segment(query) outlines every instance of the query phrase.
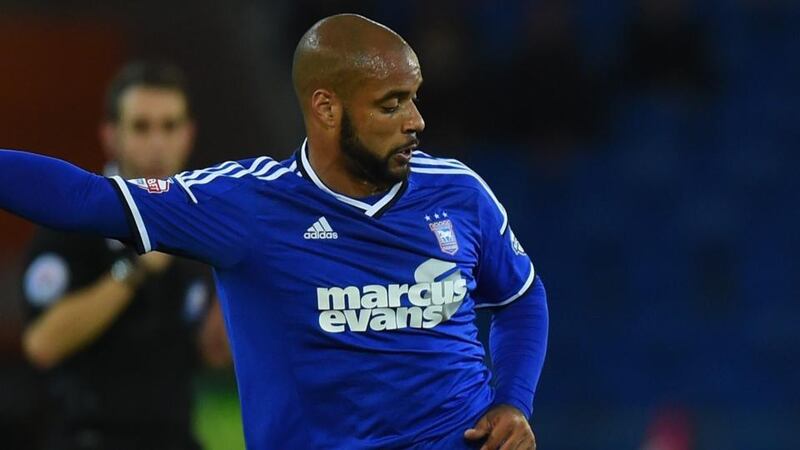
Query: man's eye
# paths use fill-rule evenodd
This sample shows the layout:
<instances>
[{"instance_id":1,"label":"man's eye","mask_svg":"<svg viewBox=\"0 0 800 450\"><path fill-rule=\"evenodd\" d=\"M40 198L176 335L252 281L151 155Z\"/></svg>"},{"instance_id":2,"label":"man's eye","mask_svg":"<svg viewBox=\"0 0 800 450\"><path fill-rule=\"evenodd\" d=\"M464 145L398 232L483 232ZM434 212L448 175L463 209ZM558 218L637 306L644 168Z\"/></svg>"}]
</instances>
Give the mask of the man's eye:
<instances>
[{"instance_id":1,"label":"man's eye","mask_svg":"<svg viewBox=\"0 0 800 450\"><path fill-rule=\"evenodd\" d=\"M387 104L382 105L381 107L384 113L393 113L400 109L400 102L395 100Z\"/></svg>"},{"instance_id":2,"label":"man's eye","mask_svg":"<svg viewBox=\"0 0 800 450\"><path fill-rule=\"evenodd\" d=\"M133 130L138 133L147 133L150 127L149 123L145 121L135 121L132 125Z\"/></svg>"},{"instance_id":3,"label":"man's eye","mask_svg":"<svg viewBox=\"0 0 800 450\"><path fill-rule=\"evenodd\" d=\"M166 120L162 125L163 130L168 133L174 131L178 126L178 121L174 120Z\"/></svg>"}]
</instances>

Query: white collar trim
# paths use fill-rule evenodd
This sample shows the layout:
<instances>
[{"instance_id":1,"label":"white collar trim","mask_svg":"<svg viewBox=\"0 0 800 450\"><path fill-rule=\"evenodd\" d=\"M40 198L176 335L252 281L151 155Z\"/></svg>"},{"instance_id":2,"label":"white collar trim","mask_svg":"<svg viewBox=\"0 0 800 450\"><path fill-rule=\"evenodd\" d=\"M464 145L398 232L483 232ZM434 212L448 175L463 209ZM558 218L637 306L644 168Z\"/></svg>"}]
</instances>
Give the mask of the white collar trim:
<instances>
[{"instance_id":1,"label":"white collar trim","mask_svg":"<svg viewBox=\"0 0 800 450\"><path fill-rule=\"evenodd\" d=\"M392 187L382 198L373 205L364 202L333 191L324 184L315 172L308 157L308 139L306 138L303 142L300 152L300 164L302 165L312 182L319 188L342 202L358 208L364 211L366 215L372 217L380 211L386 204L390 202L397 196L401 189L403 182L399 182Z\"/></svg>"}]
</instances>

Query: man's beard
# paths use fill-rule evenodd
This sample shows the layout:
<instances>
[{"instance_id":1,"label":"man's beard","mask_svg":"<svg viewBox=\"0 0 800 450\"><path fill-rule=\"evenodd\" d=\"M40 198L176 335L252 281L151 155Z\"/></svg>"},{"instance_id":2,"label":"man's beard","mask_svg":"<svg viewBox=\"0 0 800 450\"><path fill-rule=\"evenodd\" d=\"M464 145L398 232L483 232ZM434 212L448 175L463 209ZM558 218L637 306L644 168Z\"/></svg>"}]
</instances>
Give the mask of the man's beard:
<instances>
[{"instance_id":1,"label":"man's beard","mask_svg":"<svg viewBox=\"0 0 800 450\"><path fill-rule=\"evenodd\" d=\"M381 189L385 189L392 185L407 179L409 172L408 166L400 173L390 171L391 158L397 153L398 149L389 153L385 158L381 158L373 153L359 140L347 110L344 109L341 124L340 147L345 158L347 169L354 176L370 183Z\"/></svg>"}]
</instances>

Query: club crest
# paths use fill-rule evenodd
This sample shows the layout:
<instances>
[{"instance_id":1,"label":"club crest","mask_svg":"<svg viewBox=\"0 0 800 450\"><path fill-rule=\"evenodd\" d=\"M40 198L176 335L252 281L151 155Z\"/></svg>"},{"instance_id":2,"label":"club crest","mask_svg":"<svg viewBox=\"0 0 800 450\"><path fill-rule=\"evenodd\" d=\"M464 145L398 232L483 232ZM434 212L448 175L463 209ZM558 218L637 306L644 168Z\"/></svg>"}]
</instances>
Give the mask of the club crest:
<instances>
[{"instance_id":1,"label":"club crest","mask_svg":"<svg viewBox=\"0 0 800 450\"><path fill-rule=\"evenodd\" d=\"M457 252L459 248L452 222L449 219L428 223L431 230L435 235L442 251L448 254L453 255Z\"/></svg>"}]
</instances>

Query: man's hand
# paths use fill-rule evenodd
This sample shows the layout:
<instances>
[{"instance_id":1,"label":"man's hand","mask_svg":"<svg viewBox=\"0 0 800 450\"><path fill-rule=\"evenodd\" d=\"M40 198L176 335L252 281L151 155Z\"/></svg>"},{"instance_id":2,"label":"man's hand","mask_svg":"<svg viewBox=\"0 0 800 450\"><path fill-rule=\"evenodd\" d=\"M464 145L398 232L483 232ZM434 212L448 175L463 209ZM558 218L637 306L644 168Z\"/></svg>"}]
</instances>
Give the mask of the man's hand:
<instances>
[{"instance_id":1,"label":"man's hand","mask_svg":"<svg viewBox=\"0 0 800 450\"><path fill-rule=\"evenodd\" d=\"M464 437L469 440L477 440L487 438L480 450L536 450L535 437L524 415L515 407L508 405L499 405L490 409L477 423L473 428L466 430Z\"/></svg>"}]
</instances>

